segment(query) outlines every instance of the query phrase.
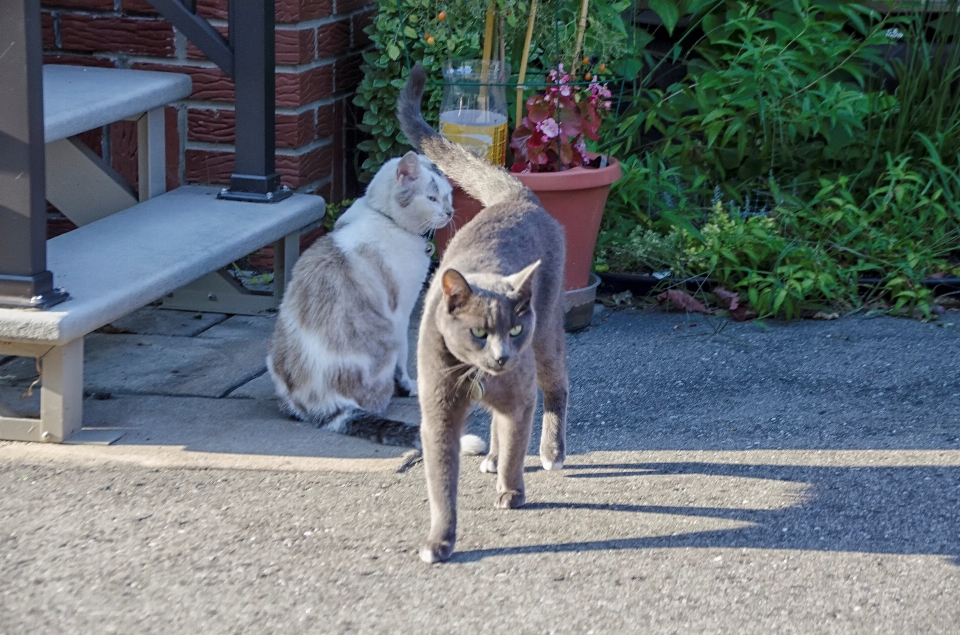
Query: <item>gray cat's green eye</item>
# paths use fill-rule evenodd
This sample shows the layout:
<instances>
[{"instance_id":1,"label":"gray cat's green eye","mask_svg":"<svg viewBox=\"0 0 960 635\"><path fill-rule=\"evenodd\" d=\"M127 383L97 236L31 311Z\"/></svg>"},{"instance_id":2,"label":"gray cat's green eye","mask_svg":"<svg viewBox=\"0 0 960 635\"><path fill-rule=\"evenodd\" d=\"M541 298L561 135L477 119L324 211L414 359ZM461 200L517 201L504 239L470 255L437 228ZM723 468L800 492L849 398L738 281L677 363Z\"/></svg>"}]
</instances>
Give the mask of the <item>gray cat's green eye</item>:
<instances>
[{"instance_id":1,"label":"gray cat's green eye","mask_svg":"<svg viewBox=\"0 0 960 635\"><path fill-rule=\"evenodd\" d=\"M487 330L480 328L472 328L471 331L472 335L477 338L482 339L487 337Z\"/></svg>"},{"instance_id":2,"label":"gray cat's green eye","mask_svg":"<svg viewBox=\"0 0 960 635\"><path fill-rule=\"evenodd\" d=\"M509 332L510 335L514 337L518 336L522 331L523 329L522 325L516 325L516 326L512 328Z\"/></svg>"}]
</instances>

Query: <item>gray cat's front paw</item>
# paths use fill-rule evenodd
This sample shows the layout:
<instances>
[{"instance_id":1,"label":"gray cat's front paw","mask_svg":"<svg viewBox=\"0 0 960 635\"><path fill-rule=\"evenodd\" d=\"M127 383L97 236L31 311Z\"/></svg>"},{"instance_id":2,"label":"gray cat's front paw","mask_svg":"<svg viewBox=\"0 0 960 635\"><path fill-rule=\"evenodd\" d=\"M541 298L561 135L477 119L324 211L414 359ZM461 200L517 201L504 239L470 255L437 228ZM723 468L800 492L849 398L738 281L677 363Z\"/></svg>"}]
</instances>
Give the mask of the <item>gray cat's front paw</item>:
<instances>
[{"instance_id":1,"label":"gray cat's front paw","mask_svg":"<svg viewBox=\"0 0 960 635\"><path fill-rule=\"evenodd\" d=\"M562 469L564 461L562 458L551 460L541 455L541 462L544 469L548 471L558 470Z\"/></svg>"},{"instance_id":2,"label":"gray cat's front paw","mask_svg":"<svg viewBox=\"0 0 960 635\"><path fill-rule=\"evenodd\" d=\"M428 539L421 546L419 552L421 560L428 564L432 564L444 562L450 559L454 549L454 545L452 541L445 540L441 541L432 541Z\"/></svg>"},{"instance_id":3,"label":"gray cat's front paw","mask_svg":"<svg viewBox=\"0 0 960 635\"><path fill-rule=\"evenodd\" d=\"M525 496L523 492L515 491L507 491L499 494L494 507L501 509L508 509L519 508L525 504Z\"/></svg>"}]
</instances>

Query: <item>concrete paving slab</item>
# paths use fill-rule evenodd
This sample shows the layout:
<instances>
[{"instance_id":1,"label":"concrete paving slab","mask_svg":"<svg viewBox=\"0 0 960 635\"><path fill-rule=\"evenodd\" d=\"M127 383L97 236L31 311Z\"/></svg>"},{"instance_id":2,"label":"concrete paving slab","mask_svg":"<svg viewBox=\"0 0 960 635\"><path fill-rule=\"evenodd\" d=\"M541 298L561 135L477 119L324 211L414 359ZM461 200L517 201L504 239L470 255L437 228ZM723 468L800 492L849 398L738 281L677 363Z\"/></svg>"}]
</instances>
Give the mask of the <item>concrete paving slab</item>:
<instances>
[{"instance_id":1,"label":"concrete paving slab","mask_svg":"<svg viewBox=\"0 0 960 635\"><path fill-rule=\"evenodd\" d=\"M414 397L400 398L395 396L391 401L385 414L386 417L412 425L419 426L421 420L418 399Z\"/></svg>"},{"instance_id":2,"label":"concrete paving slab","mask_svg":"<svg viewBox=\"0 0 960 635\"><path fill-rule=\"evenodd\" d=\"M9 357L0 360L0 416L18 416L35 417L39 416L40 406L40 387L38 383L31 392L30 387L39 377L34 358Z\"/></svg>"},{"instance_id":3,"label":"concrete paving slab","mask_svg":"<svg viewBox=\"0 0 960 635\"><path fill-rule=\"evenodd\" d=\"M152 306L146 306L115 321L106 327L102 327L98 332L103 333L154 335L185 337L192 337L227 319L227 314L168 310Z\"/></svg>"},{"instance_id":4,"label":"concrete paving slab","mask_svg":"<svg viewBox=\"0 0 960 635\"><path fill-rule=\"evenodd\" d=\"M15 387L27 387L35 381L39 376L37 365L35 358L9 356L0 361L0 386Z\"/></svg>"},{"instance_id":5,"label":"concrete paving slab","mask_svg":"<svg viewBox=\"0 0 960 635\"><path fill-rule=\"evenodd\" d=\"M265 370L266 342L252 341L131 335L112 335L92 334L85 339L85 389L89 391L126 394L153 394L216 397L222 396Z\"/></svg>"},{"instance_id":6,"label":"concrete paving slab","mask_svg":"<svg viewBox=\"0 0 960 635\"><path fill-rule=\"evenodd\" d=\"M246 383L229 394L228 398L239 398L254 399L275 404L275 390L268 372ZM420 425L420 414L418 400L414 397L403 398L395 397L391 402L385 414L386 417L414 425Z\"/></svg>"},{"instance_id":7,"label":"concrete paving slab","mask_svg":"<svg viewBox=\"0 0 960 635\"><path fill-rule=\"evenodd\" d=\"M384 446L359 439L320 431L310 425L290 420L279 414L274 403L242 400L150 396L128 396L105 400L85 400L84 434L123 432L122 436L111 445L61 445L0 442L0 463L10 460L37 463L64 461L89 465L117 463L157 468L224 469L302 471L355 471L394 472L403 469L420 454L410 448Z\"/></svg>"},{"instance_id":8,"label":"concrete paving slab","mask_svg":"<svg viewBox=\"0 0 960 635\"><path fill-rule=\"evenodd\" d=\"M275 316L232 316L223 322L199 334L200 338L245 340L247 341L268 342L274 329Z\"/></svg>"},{"instance_id":9,"label":"concrete paving slab","mask_svg":"<svg viewBox=\"0 0 960 635\"><path fill-rule=\"evenodd\" d=\"M40 409L40 391L39 387L35 388L28 397L27 386L8 386L0 385L0 414L4 414L4 416L17 416L38 417Z\"/></svg>"},{"instance_id":10,"label":"concrete paving slab","mask_svg":"<svg viewBox=\"0 0 960 635\"><path fill-rule=\"evenodd\" d=\"M266 341L250 340L93 333L85 338L84 390L88 394L160 394L220 397L265 371ZM19 357L0 366L0 386L27 387L38 378L35 359Z\"/></svg>"},{"instance_id":11,"label":"concrete paving slab","mask_svg":"<svg viewBox=\"0 0 960 635\"><path fill-rule=\"evenodd\" d=\"M254 378L233 390L226 396L230 398L241 398L265 400L275 400L276 394L273 382L268 372L264 371L264 373Z\"/></svg>"}]
</instances>

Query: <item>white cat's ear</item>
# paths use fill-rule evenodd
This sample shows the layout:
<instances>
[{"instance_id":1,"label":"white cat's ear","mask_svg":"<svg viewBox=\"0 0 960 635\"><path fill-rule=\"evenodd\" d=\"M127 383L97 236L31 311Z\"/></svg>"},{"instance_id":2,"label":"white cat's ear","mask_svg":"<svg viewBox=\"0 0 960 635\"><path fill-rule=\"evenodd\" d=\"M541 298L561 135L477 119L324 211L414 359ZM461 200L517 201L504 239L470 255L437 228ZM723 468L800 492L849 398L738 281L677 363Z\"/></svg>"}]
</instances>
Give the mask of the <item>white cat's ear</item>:
<instances>
[{"instance_id":1,"label":"white cat's ear","mask_svg":"<svg viewBox=\"0 0 960 635\"><path fill-rule=\"evenodd\" d=\"M441 280L445 303L449 312L453 312L458 309L464 306L473 294L471 287L464 277L457 271L453 269L449 269L444 272Z\"/></svg>"},{"instance_id":2,"label":"white cat's ear","mask_svg":"<svg viewBox=\"0 0 960 635\"><path fill-rule=\"evenodd\" d=\"M416 180L420 177L421 167L418 155L414 151L410 151L403 156L398 164L397 171L397 181L404 185Z\"/></svg>"}]
</instances>

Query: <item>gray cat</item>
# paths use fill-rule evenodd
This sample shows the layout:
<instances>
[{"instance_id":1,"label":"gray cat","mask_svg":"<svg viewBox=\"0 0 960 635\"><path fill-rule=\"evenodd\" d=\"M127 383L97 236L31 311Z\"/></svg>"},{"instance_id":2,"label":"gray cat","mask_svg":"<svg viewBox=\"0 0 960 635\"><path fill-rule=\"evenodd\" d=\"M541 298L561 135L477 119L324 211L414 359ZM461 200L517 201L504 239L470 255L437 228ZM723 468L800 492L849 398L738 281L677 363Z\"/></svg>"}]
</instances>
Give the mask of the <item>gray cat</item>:
<instances>
[{"instance_id":1,"label":"gray cat","mask_svg":"<svg viewBox=\"0 0 960 635\"><path fill-rule=\"evenodd\" d=\"M407 370L409 317L429 271L427 232L447 224L452 216L451 185L426 158L409 151L404 157L390 160L376 174L363 197L357 200L337 221L334 231L316 242L300 257L292 273L292 282L281 304L267 362L283 412L326 429L391 445L419 446L419 429L381 416L395 392L404 396L417 392Z\"/></svg>"},{"instance_id":2,"label":"gray cat","mask_svg":"<svg viewBox=\"0 0 960 635\"><path fill-rule=\"evenodd\" d=\"M507 171L493 166L435 132L421 117L420 104L426 79L422 66L414 66L398 103L398 116L404 133L412 143L485 208L454 236L430 285L424 307L418 342L418 380L420 388L421 434L432 526L420 550L420 558L429 564L450 559L455 545L457 484L459 473L458 441L473 402L477 401L492 414L490 452L481 464L481 471L498 473L496 508L517 508L525 503L523 476L525 453L530 442L538 385L545 396L540 455L545 470L561 469L564 460L568 386L562 301L565 255L564 229L541 206L536 196Z\"/></svg>"}]
</instances>

